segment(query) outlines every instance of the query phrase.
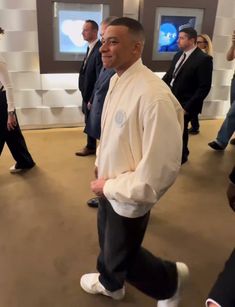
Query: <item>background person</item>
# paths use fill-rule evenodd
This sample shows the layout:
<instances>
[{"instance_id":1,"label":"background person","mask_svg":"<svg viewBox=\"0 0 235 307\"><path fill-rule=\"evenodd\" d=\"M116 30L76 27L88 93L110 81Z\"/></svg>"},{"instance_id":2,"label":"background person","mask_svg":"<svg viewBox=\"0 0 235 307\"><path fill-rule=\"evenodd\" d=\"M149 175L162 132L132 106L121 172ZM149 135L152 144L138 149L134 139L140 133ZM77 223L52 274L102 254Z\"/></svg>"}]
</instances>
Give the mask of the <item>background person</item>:
<instances>
[{"instance_id":1,"label":"background person","mask_svg":"<svg viewBox=\"0 0 235 307\"><path fill-rule=\"evenodd\" d=\"M16 162L17 163L10 168L10 173L17 173L26 170L31 169L35 164L29 152L27 147L18 122L15 110L13 91L8 72L6 63L3 57L0 54L0 156L1 154L5 143L6 143L12 155ZM4 30L0 27L0 34L4 34Z\"/></svg>"},{"instance_id":2,"label":"background person","mask_svg":"<svg viewBox=\"0 0 235 307\"><path fill-rule=\"evenodd\" d=\"M98 78L102 65L101 56L99 50L101 43L98 37L98 25L95 21L91 20L86 20L84 24L82 33L84 40L88 42L88 46L86 55L83 61L79 74L79 89L80 89L83 101L82 102L82 109L85 116L85 126L87 123L90 111L90 107L89 103L93 92L95 83ZM95 154L96 150L96 139L87 134L87 144L82 150L75 153L78 156L84 156L91 155Z\"/></svg>"},{"instance_id":3,"label":"background person","mask_svg":"<svg viewBox=\"0 0 235 307\"><path fill-rule=\"evenodd\" d=\"M187 162L189 153L188 144L188 124L190 120L201 112L204 99L209 93L211 86L213 65L212 61L212 57L203 52L196 44L197 38L197 33L195 29L191 28L184 28L179 31L178 45L181 50L173 58L170 68L164 76L163 79L168 85L180 103L184 110L184 124L183 141L182 164Z\"/></svg>"},{"instance_id":4,"label":"background person","mask_svg":"<svg viewBox=\"0 0 235 307\"><path fill-rule=\"evenodd\" d=\"M102 67L98 79L95 84L92 97L89 103L89 107L90 111L87 122L84 132L88 134L91 137L98 140L100 139L101 127L101 117L103 106L104 101L109 87L110 78L115 74L115 70L111 68L109 69ZM100 26L100 35L102 39L107 26L114 20L118 18L114 16L110 16L103 21ZM87 201L88 206L95 208L97 208L99 204L99 197L94 197Z\"/></svg>"},{"instance_id":5,"label":"background person","mask_svg":"<svg viewBox=\"0 0 235 307\"><path fill-rule=\"evenodd\" d=\"M235 138L231 139L233 134L235 130L235 78L235 72L231 81L230 96L230 101L231 105L229 110L224 121L223 122L215 140L207 144L213 149L216 150L224 150L227 146L229 142L230 138L230 144L235 145ZM232 61L235 57L235 31L234 29L232 36L232 44L227 53L226 57L228 61Z\"/></svg>"},{"instance_id":6,"label":"background person","mask_svg":"<svg viewBox=\"0 0 235 307\"><path fill-rule=\"evenodd\" d=\"M208 55L213 56L213 50L212 43L210 37L206 34L201 34L197 36L197 46ZM199 121L197 113L196 115L192 116L191 121L191 128L188 129L189 134L191 134L195 135L199 133L200 132L199 129L200 128Z\"/></svg>"},{"instance_id":7,"label":"background person","mask_svg":"<svg viewBox=\"0 0 235 307\"><path fill-rule=\"evenodd\" d=\"M188 275L188 269L185 264L168 261L156 257L141 246L149 219L151 208L174 182L180 168L182 145L182 122L183 112L177 100L167 87L155 74L142 64L141 57L144 44L144 33L141 24L133 19L124 17L115 20L108 26L104 34L101 50L104 68L114 68L116 73L111 79L102 114L101 134L96 163L99 178L91 183L92 192L101 197L98 209L98 231L100 247L100 252L97 262L98 273L84 274L80 282L82 288L87 292L93 294L102 294L115 299L122 299L125 294L125 280L130 283L141 291L158 301L158 307L174 307L178 306L183 283Z\"/></svg>"}]
</instances>

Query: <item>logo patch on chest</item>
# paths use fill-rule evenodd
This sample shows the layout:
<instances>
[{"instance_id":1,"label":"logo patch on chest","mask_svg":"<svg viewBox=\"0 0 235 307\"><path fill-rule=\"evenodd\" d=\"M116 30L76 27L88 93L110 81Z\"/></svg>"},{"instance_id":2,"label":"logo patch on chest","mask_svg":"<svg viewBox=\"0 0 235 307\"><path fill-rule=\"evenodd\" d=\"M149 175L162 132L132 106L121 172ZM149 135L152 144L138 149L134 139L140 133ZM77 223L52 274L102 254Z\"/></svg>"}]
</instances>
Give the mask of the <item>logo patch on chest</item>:
<instances>
[{"instance_id":1,"label":"logo patch on chest","mask_svg":"<svg viewBox=\"0 0 235 307\"><path fill-rule=\"evenodd\" d=\"M119 127L123 126L124 122L125 124L126 119L126 115L125 111L121 110L118 110L115 115L115 122Z\"/></svg>"}]
</instances>

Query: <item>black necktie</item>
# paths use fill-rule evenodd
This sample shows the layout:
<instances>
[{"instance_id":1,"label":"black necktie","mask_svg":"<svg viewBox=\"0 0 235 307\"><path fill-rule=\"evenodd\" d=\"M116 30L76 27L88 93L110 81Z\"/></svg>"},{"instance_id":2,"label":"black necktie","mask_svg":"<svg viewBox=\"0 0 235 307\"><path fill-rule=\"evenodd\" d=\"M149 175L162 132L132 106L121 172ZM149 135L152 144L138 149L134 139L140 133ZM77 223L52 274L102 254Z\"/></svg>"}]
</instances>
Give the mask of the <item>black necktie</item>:
<instances>
[{"instance_id":1,"label":"black necktie","mask_svg":"<svg viewBox=\"0 0 235 307\"><path fill-rule=\"evenodd\" d=\"M173 78L174 80L177 75L185 60L186 56L185 52L183 55L183 57L180 62L179 64L173 73Z\"/></svg>"},{"instance_id":2,"label":"black necktie","mask_svg":"<svg viewBox=\"0 0 235 307\"><path fill-rule=\"evenodd\" d=\"M83 68L86 64L89 52L89 48L90 50L89 46L87 46L87 50L83 61Z\"/></svg>"}]
</instances>

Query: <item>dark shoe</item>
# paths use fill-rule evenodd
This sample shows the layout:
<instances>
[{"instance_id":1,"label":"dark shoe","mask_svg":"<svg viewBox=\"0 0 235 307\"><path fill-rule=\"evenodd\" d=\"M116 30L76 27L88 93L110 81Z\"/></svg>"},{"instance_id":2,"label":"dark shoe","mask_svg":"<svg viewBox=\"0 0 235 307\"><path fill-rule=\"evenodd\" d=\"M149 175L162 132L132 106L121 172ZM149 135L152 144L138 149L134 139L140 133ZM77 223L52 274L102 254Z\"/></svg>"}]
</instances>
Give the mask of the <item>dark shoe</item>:
<instances>
[{"instance_id":1,"label":"dark shoe","mask_svg":"<svg viewBox=\"0 0 235 307\"><path fill-rule=\"evenodd\" d=\"M232 145L235 145L235 138L232 138L230 141L231 146Z\"/></svg>"},{"instance_id":2,"label":"dark shoe","mask_svg":"<svg viewBox=\"0 0 235 307\"><path fill-rule=\"evenodd\" d=\"M200 132L197 128L197 130L191 127L192 128L188 129L188 133L194 135L200 134L198 133Z\"/></svg>"},{"instance_id":3,"label":"dark shoe","mask_svg":"<svg viewBox=\"0 0 235 307\"><path fill-rule=\"evenodd\" d=\"M208 147L209 145L212 149L220 151L223 151L225 148L219 145L216 141L211 141L213 142L208 143Z\"/></svg>"},{"instance_id":4,"label":"dark shoe","mask_svg":"<svg viewBox=\"0 0 235 307\"><path fill-rule=\"evenodd\" d=\"M75 155L80 156L82 156L95 155L96 151L96 149L90 149L86 147L84 147L83 150L76 152L75 151Z\"/></svg>"},{"instance_id":5,"label":"dark shoe","mask_svg":"<svg viewBox=\"0 0 235 307\"><path fill-rule=\"evenodd\" d=\"M92 198L87 201L87 205L90 207L94 208L98 208L99 202L99 198L97 197L93 198Z\"/></svg>"}]
</instances>

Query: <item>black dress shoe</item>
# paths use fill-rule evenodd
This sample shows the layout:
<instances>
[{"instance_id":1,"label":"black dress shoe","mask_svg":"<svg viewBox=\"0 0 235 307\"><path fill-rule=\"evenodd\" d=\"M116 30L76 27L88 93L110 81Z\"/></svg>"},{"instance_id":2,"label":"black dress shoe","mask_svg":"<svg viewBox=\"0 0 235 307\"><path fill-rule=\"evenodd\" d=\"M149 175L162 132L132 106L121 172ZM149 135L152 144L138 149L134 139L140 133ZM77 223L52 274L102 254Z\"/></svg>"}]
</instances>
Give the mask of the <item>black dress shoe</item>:
<instances>
[{"instance_id":1,"label":"black dress shoe","mask_svg":"<svg viewBox=\"0 0 235 307\"><path fill-rule=\"evenodd\" d=\"M235 145L235 138L232 138L230 141L231 146L232 145Z\"/></svg>"},{"instance_id":2,"label":"black dress shoe","mask_svg":"<svg viewBox=\"0 0 235 307\"><path fill-rule=\"evenodd\" d=\"M200 134L198 133L201 132L197 129L195 129L191 127L192 128L188 129L188 133L194 135Z\"/></svg>"},{"instance_id":3,"label":"black dress shoe","mask_svg":"<svg viewBox=\"0 0 235 307\"><path fill-rule=\"evenodd\" d=\"M219 145L216 141L211 141L213 142L208 143L208 147L209 146L213 149L219 151L223 151L225 148Z\"/></svg>"},{"instance_id":4,"label":"black dress shoe","mask_svg":"<svg viewBox=\"0 0 235 307\"><path fill-rule=\"evenodd\" d=\"M85 147L80 151L74 153L76 154L74 155L81 156L95 155L96 151L96 149L92 149Z\"/></svg>"},{"instance_id":5,"label":"black dress shoe","mask_svg":"<svg viewBox=\"0 0 235 307\"><path fill-rule=\"evenodd\" d=\"M87 201L87 205L90 207L94 208L98 208L99 203L99 199L97 196L96 198L92 198Z\"/></svg>"}]
</instances>

